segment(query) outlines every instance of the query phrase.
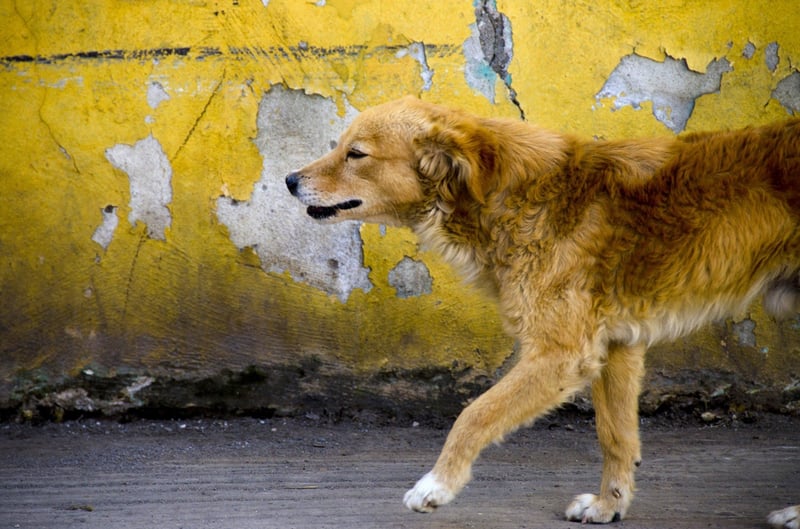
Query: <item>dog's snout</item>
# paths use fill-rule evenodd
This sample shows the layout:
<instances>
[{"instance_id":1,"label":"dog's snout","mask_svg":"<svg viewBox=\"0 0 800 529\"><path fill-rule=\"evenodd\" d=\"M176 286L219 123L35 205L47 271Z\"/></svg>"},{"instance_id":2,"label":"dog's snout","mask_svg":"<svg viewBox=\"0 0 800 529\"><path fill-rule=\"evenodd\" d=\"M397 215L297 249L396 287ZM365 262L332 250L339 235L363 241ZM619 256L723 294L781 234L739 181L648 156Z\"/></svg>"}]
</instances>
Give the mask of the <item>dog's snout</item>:
<instances>
[{"instance_id":1,"label":"dog's snout","mask_svg":"<svg viewBox=\"0 0 800 529\"><path fill-rule=\"evenodd\" d=\"M301 176L299 172L292 172L285 178L286 185L289 191L292 195L296 196Z\"/></svg>"}]
</instances>

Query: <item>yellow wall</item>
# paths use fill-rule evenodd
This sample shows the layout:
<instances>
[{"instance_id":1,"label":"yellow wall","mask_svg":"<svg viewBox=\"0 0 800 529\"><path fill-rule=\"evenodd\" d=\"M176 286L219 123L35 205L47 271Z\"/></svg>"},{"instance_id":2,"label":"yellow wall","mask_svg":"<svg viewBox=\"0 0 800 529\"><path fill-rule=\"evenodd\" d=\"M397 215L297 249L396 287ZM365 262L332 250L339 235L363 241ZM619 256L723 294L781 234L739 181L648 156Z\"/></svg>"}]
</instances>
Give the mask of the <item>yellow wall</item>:
<instances>
[{"instance_id":1,"label":"yellow wall","mask_svg":"<svg viewBox=\"0 0 800 529\"><path fill-rule=\"evenodd\" d=\"M336 376L349 375L347 385L376 376L453 373L456 388L492 377L508 358L513 343L501 333L495 309L465 287L435 256L419 252L411 232L370 225L356 227L371 288L334 295L289 270L270 273L263 260L270 248L234 245L231 228L219 218L220 199L249 208L259 181L283 208L278 187L281 152L268 160L257 140L269 131L257 124L260 105L279 87L334 103L338 118L407 93L488 115L520 117L554 129L605 138L675 133L652 115L652 103L612 111L614 97L596 97L623 57L633 54L662 63L669 55L701 74L717 58L730 62L718 92L697 97L685 130L743 126L784 118L790 113L772 93L800 61L800 25L794 1L635 2L555 1L486 3L487 12L510 25L507 43L494 43L512 54L505 80L474 54L476 11L470 0L428 2L328 0L97 2L0 2L0 296L0 404L15 406L33 389L66 387L75 380L132 376L150 386L154 380L203 378L246 369L292 369L311 358L324 388L304 373L291 378L294 390L323 397L332 392L346 400L353 392L336 387ZM733 322L723 323L694 340L654 352L653 369L711 368L740 375L768 387L784 387L800 377L797 322L778 326L756 311L755 345L739 347ZM131 172L112 163L113 153L147 139L160 150L161 166L140 168L145 176L167 170L169 195L161 203L168 219L160 231L130 216L134 207ZM432 276L432 293L399 299L388 275L405 256L423 262ZM117 225L103 245L94 240L105 210L116 213ZM298 231L297 246L314 226L299 226L300 210L273 212ZM402 388L376 382L368 390L402 399ZM315 144L303 153L303 137L297 137L292 157L311 159ZM477 74L494 89L494 103L477 88ZM777 43L777 65L768 66L769 43ZM309 106L306 126L318 117ZM319 127L338 128L330 119ZM284 406L277 392L274 406Z\"/></svg>"}]
</instances>

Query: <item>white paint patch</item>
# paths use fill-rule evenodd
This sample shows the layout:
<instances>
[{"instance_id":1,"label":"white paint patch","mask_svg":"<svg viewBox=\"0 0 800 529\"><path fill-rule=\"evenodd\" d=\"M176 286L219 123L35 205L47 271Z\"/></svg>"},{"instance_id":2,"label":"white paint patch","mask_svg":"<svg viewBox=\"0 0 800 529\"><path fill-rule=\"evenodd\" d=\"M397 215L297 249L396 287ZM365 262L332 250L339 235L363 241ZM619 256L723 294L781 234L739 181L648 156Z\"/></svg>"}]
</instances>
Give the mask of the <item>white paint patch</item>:
<instances>
[{"instance_id":1,"label":"white paint patch","mask_svg":"<svg viewBox=\"0 0 800 529\"><path fill-rule=\"evenodd\" d=\"M91 239L98 244L105 250L106 250L113 239L114 233L118 225L117 207L109 205L101 209L102 217L102 223L95 231Z\"/></svg>"},{"instance_id":2,"label":"white paint patch","mask_svg":"<svg viewBox=\"0 0 800 529\"><path fill-rule=\"evenodd\" d=\"M159 142L151 135L131 146L123 144L119 144L106 150L106 157L113 166L127 173L130 181L130 213L128 218L130 225L135 225L138 220L146 224L148 237L165 241L165 229L171 226L171 216L168 206L172 198L171 181L172 171L170 163Z\"/></svg>"},{"instance_id":3,"label":"white paint patch","mask_svg":"<svg viewBox=\"0 0 800 529\"><path fill-rule=\"evenodd\" d=\"M147 95L147 100L148 104L152 109L156 109L161 103L170 99L169 95L164 88L159 82L151 82L148 84Z\"/></svg>"},{"instance_id":4,"label":"white paint patch","mask_svg":"<svg viewBox=\"0 0 800 529\"><path fill-rule=\"evenodd\" d=\"M705 94L714 93L720 90L722 74L734 70L729 61L724 58L712 61L708 66L706 74L690 71L685 60L677 60L667 56L663 63L634 54L623 57L595 97L599 101L605 98L614 98L614 111L628 105L638 110L644 101L652 101L653 116L673 131L677 133L685 129L686 124L694 108L695 99Z\"/></svg>"},{"instance_id":5,"label":"white paint patch","mask_svg":"<svg viewBox=\"0 0 800 529\"><path fill-rule=\"evenodd\" d=\"M323 226L308 216L304 206L288 193L285 183L285 176L326 153L335 140L358 113L347 104L343 118L338 115L336 104L329 99L276 85L262 98L257 119L258 134L255 142L264 159L261 177L248 201L238 201L224 196L217 199L217 218L228 228L232 242L240 249L251 247L257 254L265 271L278 273L289 272L292 278L334 295L344 303L354 289L370 291L369 269L364 267L360 224L353 221Z\"/></svg>"}]
</instances>

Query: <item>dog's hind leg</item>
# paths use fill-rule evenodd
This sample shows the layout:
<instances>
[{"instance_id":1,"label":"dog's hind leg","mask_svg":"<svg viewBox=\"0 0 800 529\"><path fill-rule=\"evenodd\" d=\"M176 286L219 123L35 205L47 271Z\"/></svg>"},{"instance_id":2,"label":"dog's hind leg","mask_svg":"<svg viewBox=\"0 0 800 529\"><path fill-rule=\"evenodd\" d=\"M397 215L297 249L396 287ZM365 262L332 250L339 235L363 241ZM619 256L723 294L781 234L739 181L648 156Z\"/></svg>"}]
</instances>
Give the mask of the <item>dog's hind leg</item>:
<instances>
[{"instance_id":1,"label":"dog's hind leg","mask_svg":"<svg viewBox=\"0 0 800 529\"><path fill-rule=\"evenodd\" d=\"M596 428L603 455L603 470L599 495L583 494L576 497L566 510L566 519L588 523L605 523L624 518L633 496L634 486L634 470L641 462L638 422L638 400L644 368L644 346L629 346L613 345L609 347L607 363L592 387L592 396L596 414Z\"/></svg>"},{"instance_id":2,"label":"dog's hind leg","mask_svg":"<svg viewBox=\"0 0 800 529\"><path fill-rule=\"evenodd\" d=\"M470 479L472 464L484 447L492 442L499 442L507 434L557 406L588 383L596 373L595 367L599 368L600 364L573 352L549 351L545 354L526 354L523 345L523 354L516 366L499 382L462 411L449 434L442 451L432 471L419 480L414 487L405 494L404 502L408 508L422 512L429 512L438 506L450 502Z\"/></svg>"}]
</instances>

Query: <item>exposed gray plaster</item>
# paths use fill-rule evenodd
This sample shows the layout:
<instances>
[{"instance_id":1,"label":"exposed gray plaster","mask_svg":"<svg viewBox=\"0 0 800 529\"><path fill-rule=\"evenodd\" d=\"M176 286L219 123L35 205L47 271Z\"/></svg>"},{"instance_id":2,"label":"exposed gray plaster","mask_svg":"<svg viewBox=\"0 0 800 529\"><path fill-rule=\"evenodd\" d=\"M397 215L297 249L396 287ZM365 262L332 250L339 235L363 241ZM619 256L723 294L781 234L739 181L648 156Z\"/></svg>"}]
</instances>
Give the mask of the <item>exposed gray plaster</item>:
<instances>
[{"instance_id":1,"label":"exposed gray plaster","mask_svg":"<svg viewBox=\"0 0 800 529\"><path fill-rule=\"evenodd\" d=\"M477 24L470 25L471 35L463 44L463 49L466 60L465 71L465 78L470 87L480 93L494 104L496 99L495 88L497 74L491 68L484 58L480 45L480 36L478 31Z\"/></svg>"},{"instance_id":2,"label":"exposed gray plaster","mask_svg":"<svg viewBox=\"0 0 800 529\"><path fill-rule=\"evenodd\" d=\"M779 61L779 46L777 42L772 42L767 45L765 52L765 62L767 67L770 71L774 73L778 67Z\"/></svg>"},{"instance_id":3,"label":"exposed gray plaster","mask_svg":"<svg viewBox=\"0 0 800 529\"><path fill-rule=\"evenodd\" d=\"M718 92L720 88L722 75L733 70L729 61L724 58L712 61L707 67L707 72L703 74L690 70L685 60L677 60L667 55L663 63L634 54L623 57L599 92L595 96L598 101L605 98L614 98L613 111L628 105L638 110L642 103L648 100L652 102L653 116L676 133L683 130L693 110L696 99L702 95Z\"/></svg>"},{"instance_id":4,"label":"exposed gray plaster","mask_svg":"<svg viewBox=\"0 0 800 529\"><path fill-rule=\"evenodd\" d=\"M165 229L171 226L171 216L168 206L172 198L171 180L172 170L169 161L160 144L152 135L132 145L119 144L106 150L105 156L113 166L127 173L130 181L130 213L128 219L131 225L135 225L138 220L146 224L148 237L165 241Z\"/></svg>"},{"instance_id":5,"label":"exposed gray plaster","mask_svg":"<svg viewBox=\"0 0 800 529\"><path fill-rule=\"evenodd\" d=\"M427 62L427 57L424 43L420 42L413 42L406 48L399 50L396 54L396 58L402 58L406 56L409 56L416 60L420 65L421 69L420 75L423 81L422 91L427 91L431 89L434 72L429 66Z\"/></svg>"},{"instance_id":6,"label":"exposed gray plaster","mask_svg":"<svg viewBox=\"0 0 800 529\"><path fill-rule=\"evenodd\" d=\"M337 106L332 100L276 85L262 97L257 118L258 133L255 142L264 160L261 176L248 201L238 201L225 196L217 199L217 218L228 228L231 239L238 248L252 247L259 257L263 269L268 272L282 273L288 271L293 279L335 295L345 303L354 288L370 291L369 270L363 266L362 242L358 222L349 222L323 226L310 218L301 204L287 192L284 180L287 174L302 167L328 151L329 147L358 113L347 104L344 117L337 115Z\"/></svg>"},{"instance_id":7,"label":"exposed gray plaster","mask_svg":"<svg viewBox=\"0 0 800 529\"><path fill-rule=\"evenodd\" d=\"M519 108L522 119L524 119L524 112L511 85L512 81L508 68L513 57L513 42L511 24L507 16L497 10L496 0L474 0L476 22L470 25L471 35L463 44L463 49L466 60L465 77L468 84L475 90L481 93L492 103L496 102L495 86L498 76L506 86L511 101Z\"/></svg>"},{"instance_id":8,"label":"exposed gray plaster","mask_svg":"<svg viewBox=\"0 0 800 529\"><path fill-rule=\"evenodd\" d=\"M791 114L800 114L800 72L796 71L778 82L775 89L772 93L772 97L778 100L785 109Z\"/></svg>"},{"instance_id":9,"label":"exposed gray plaster","mask_svg":"<svg viewBox=\"0 0 800 529\"><path fill-rule=\"evenodd\" d=\"M414 297L432 293L432 278L428 268L424 263L406 256L388 273L388 281L391 286L395 288L397 297L402 298Z\"/></svg>"},{"instance_id":10,"label":"exposed gray plaster","mask_svg":"<svg viewBox=\"0 0 800 529\"><path fill-rule=\"evenodd\" d=\"M114 233L118 225L117 207L115 206L109 205L101 209L102 221L101 225L96 229L91 239L102 247L105 251L113 239Z\"/></svg>"},{"instance_id":11,"label":"exposed gray plaster","mask_svg":"<svg viewBox=\"0 0 800 529\"><path fill-rule=\"evenodd\" d=\"M748 318L738 322L734 322L732 325L733 334L737 337L739 344L743 346L756 347L756 338L755 333L756 323Z\"/></svg>"},{"instance_id":12,"label":"exposed gray plaster","mask_svg":"<svg viewBox=\"0 0 800 529\"><path fill-rule=\"evenodd\" d=\"M742 56L748 59L752 59L755 54L756 48L756 47L752 42L748 41L742 53Z\"/></svg>"}]
</instances>

